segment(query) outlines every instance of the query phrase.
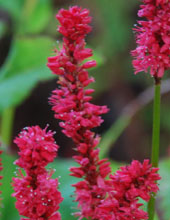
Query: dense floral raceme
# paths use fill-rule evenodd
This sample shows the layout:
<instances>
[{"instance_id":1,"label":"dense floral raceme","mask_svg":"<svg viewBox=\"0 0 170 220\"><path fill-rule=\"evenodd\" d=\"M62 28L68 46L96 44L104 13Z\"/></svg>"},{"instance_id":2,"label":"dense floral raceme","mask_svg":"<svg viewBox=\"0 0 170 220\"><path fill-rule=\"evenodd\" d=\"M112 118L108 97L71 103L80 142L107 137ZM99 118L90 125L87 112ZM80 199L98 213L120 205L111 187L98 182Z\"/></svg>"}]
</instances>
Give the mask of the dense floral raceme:
<instances>
[{"instance_id":1,"label":"dense floral raceme","mask_svg":"<svg viewBox=\"0 0 170 220\"><path fill-rule=\"evenodd\" d=\"M25 170L26 175L24 176L21 170L19 169L18 177L13 178L13 184L15 192L13 195L16 199L16 207L18 210L20 215L27 217L31 220L60 220L60 214L57 212L59 208L59 203L63 200L60 193L57 188L58 188L58 179L52 179L51 177L54 171L49 172L44 168L47 164L53 161L57 154L58 146L55 142L53 136L54 132L48 131L47 133L47 127L44 129L42 129L38 126L34 126L25 128L14 141L18 146L20 151L19 152L20 158L14 163ZM25 220L25 218L21 218L21 220Z\"/></svg>"},{"instance_id":2,"label":"dense floral raceme","mask_svg":"<svg viewBox=\"0 0 170 220\"><path fill-rule=\"evenodd\" d=\"M61 9L57 15L60 25L58 29L63 36L63 46L58 50L56 50L56 54L48 59L48 66L54 74L59 75L58 84L58 88L53 91L50 101L53 106L52 108L55 113L55 118L61 120L60 125L63 129L64 134L75 142L77 154L74 158L80 167L71 167L71 175L83 179L74 185L75 189L75 195L80 211L76 213L81 219L84 217L88 219L99 220L126 220L133 219L134 212L137 220L147 217L146 213L138 208L142 205L138 203L137 197L142 197L141 192L144 188L148 198L153 190L155 193L157 190L155 180L159 179L158 176L150 180L154 175L150 174L157 172L149 166L147 162L142 165L138 162L134 161L129 168L124 168L114 176L109 179L105 178L110 174L111 170L107 159L99 160L99 149L96 148L100 140L99 136L94 133L92 129L98 126L102 123L101 114L107 113L108 110L106 106L99 106L95 105L90 102L92 98L90 95L94 90L85 87L95 80L89 76L87 69L95 66L96 64L94 60L83 61L92 56L92 51L85 47L85 35L91 31L89 24L91 18L87 9L82 9L76 6L67 10ZM126 212L126 210L130 213L123 218L122 212ZM124 176L125 170L127 173L127 180ZM119 179L120 187L116 189ZM128 193L127 199L125 193L126 188ZM120 196L120 188L124 190ZM147 182L148 188L144 187ZM134 176L130 177L132 171ZM139 181L140 185L136 185ZM122 180L125 185L123 185Z\"/></svg>"},{"instance_id":3,"label":"dense floral raceme","mask_svg":"<svg viewBox=\"0 0 170 220\"><path fill-rule=\"evenodd\" d=\"M109 186L109 182L105 178L110 172L109 163L105 160L99 160L99 149L94 148L98 145L100 138L90 130L98 126L103 122L100 115L106 113L108 110L106 106L98 106L88 102L93 98L89 95L94 91L91 89L84 89L95 79L89 77L87 69L93 67L97 64L93 59L86 62L82 62L86 59L92 56L92 50L85 47L85 36L91 31L91 27L89 25L91 18L87 9L82 9L76 6L74 6L67 10L61 9L57 15L60 25L58 29L60 33L64 35L63 40L63 45L61 49L56 51L56 55L48 59L48 67L56 74L60 76L58 81L59 87L53 91L52 97L50 98L56 118L61 120L60 125L63 129L63 133L67 136L73 139L76 145L78 153L74 158L80 166L71 168L72 176L79 178L85 179L74 185L76 193L76 200L81 211L77 213L80 217L93 217L96 207L105 196Z\"/></svg>"},{"instance_id":4,"label":"dense floral raceme","mask_svg":"<svg viewBox=\"0 0 170 220\"><path fill-rule=\"evenodd\" d=\"M97 213L96 212L97 219L108 220L134 220L132 219L139 220L148 219L148 214L139 208L143 205L137 200L140 198L148 202L152 193L156 193L158 191L158 187L156 181L161 178L157 172L159 168L152 168L150 164L149 165L149 160L144 160L143 165L139 161L133 160L130 166L125 166L121 167L119 171L118 171L113 175L109 175L112 183L112 189L109 193L109 196L103 202L101 206L96 209Z\"/></svg>"},{"instance_id":5,"label":"dense floral raceme","mask_svg":"<svg viewBox=\"0 0 170 220\"><path fill-rule=\"evenodd\" d=\"M1 157L0 160L0 172L2 170L2 166ZM2 179L2 176L0 174L0 181ZM2 152L0 149L0 157L2 153ZM2 200L0 196L0 206L1 204L1 200ZM3 184L0 182L0 186ZM2 193L0 190L0 195ZM1 148L1 143L0 146Z\"/></svg>"},{"instance_id":6,"label":"dense floral raceme","mask_svg":"<svg viewBox=\"0 0 170 220\"><path fill-rule=\"evenodd\" d=\"M136 58L133 61L133 65L137 73L142 71L146 72L150 70L150 74L155 77L160 78L164 75L164 72L170 68L170 0L142 0L143 4L142 3L141 8L138 13L138 17L144 17L147 19L143 21L138 21L139 26L133 29L137 32L136 40L138 45L136 49L132 51L132 55Z\"/></svg>"}]
</instances>

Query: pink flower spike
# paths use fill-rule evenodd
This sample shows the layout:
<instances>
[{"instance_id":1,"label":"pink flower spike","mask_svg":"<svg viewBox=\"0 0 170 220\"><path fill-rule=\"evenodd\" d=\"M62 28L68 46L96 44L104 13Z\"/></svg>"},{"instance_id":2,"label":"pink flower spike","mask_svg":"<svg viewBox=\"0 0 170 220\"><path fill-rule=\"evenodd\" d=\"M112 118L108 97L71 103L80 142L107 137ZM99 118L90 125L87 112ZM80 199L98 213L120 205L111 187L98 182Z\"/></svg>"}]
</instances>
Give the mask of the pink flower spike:
<instances>
[{"instance_id":1,"label":"pink flower spike","mask_svg":"<svg viewBox=\"0 0 170 220\"><path fill-rule=\"evenodd\" d=\"M47 132L47 127L44 129L42 129L38 126L34 126L25 128L14 141L18 146L20 150L19 152L20 158L14 162L15 164L24 169L26 174L25 177L20 169L17 178L13 178L13 185L15 193L13 193L13 197L16 197L16 207L18 210L20 215L27 217L34 220L40 219L43 220L51 219L60 220L61 218L59 213L57 212L59 208L59 203L61 203L63 199L60 192L58 190L58 179L51 179L52 173L47 171L45 167L48 163L52 162L57 155L58 147L55 143L53 136L54 132L50 131Z\"/></svg>"},{"instance_id":2,"label":"pink flower spike","mask_svg":"<svg viewBox=\"0 0 170 220\"><path fill-rule=\"evenodd\" d=\"M75 161L79 164L79 167L71 167L71 176L85 179L74 185L76 197L80 211L75 215L79 215L81 220L84 217L93 219L96 208L106 196L109 186L109 181L105 178L110 174L111 170L109 164L106 160L100 162L99 155L99 149L95 149L95 148L99 142L99 137L90 129L92 129L100 125L103 121L100 115L108 112L108 108L105 106L99 106L95 105L90 102L92 98L91 95L95 90L84 88L94 81L94 78L90 77L87 70L96 66L96 61L92 60L86 62L82 62L86 59L92 56L92 50L88 48L85 48L85 36L91 31L91 27L89 25L91 18L87 9L83 9L77 6L72 6L69 10L61 9L57 15L60 25L58 29L63 36L63 45L61 50L56 52L54 59L49 57L47 66L57 75L60 69L63 73L59 77L58 83L60 87L53 91L50 101L53 107L52 108L55 113L55 118L62 120L59 125L63 128L63 133L74 141L79 155L74 157Z\"/></svg>"},{"instance_id":3,"label":"pink flower spike","mask_svg":"<svg viewBox=\"0 0 170 220\"><path fill-rule=\"evenodd\" d=\"M153 192L157 193L158 190L157 181L160 180L160 176L157 172L159 168L152 168L150 163L149 165L149 160L144 160L143 164L136 160L133 160L130 166L125 166L121 167L119 171L114 174L110 176L112 184L111 189L108 196L96 210L96 219L108 220L111 219L117 220L118 219L123 220L127 220L132 219L139 220L148 219L148 214L139 208L144 204L138 203L138 198L141 198L146 201L149 201L150 197Z\"/></svg>"},{"instance_id":4,"label":"pink flower spike","mask_svg":"<svg viewBox=\"0 0 170 220\"><path fill-rule=\"evenodd\" d=\"M169 30L170 24L170 1L164 0L159 0L155 1L151 0L142 0L143 4L142 3L141 8L138 13L138 17L145 17L146 21L138 21L138 26L133 29L136 31L136 38L137 48L131 52L132 56L134 57L133 64L135 70L135 74L142 71L146 72L150 71L151 76L158 78L162 78L166 70L170 69L170 34Z\"/></svg>"}]
</instances>

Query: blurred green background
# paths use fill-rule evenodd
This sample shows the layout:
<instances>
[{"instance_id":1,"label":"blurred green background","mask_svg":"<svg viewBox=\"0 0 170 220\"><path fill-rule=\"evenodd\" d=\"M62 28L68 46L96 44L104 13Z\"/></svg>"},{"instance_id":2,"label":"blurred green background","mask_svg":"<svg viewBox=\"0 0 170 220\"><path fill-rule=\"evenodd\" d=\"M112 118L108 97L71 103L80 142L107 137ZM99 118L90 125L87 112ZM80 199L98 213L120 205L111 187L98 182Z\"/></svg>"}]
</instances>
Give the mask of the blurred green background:
<instances>
[{"instance_id":1,"label":"blurred green background","mask_svg":"<svg viewBox=\"0 0 170 220\"><path fill-rule=\"evenodd\" d=\"M45 127L48 122L50 125L50 129L57 131L56 138L57 143L61 146L59 152L59 158L50 166L56 168L56 176L61 176L60 183L60 188L65 199L61 206L62 220L75 219L71 214L74 210L75 205L72 201L71 194L73 194L73 190L68 183L73 184L76 180L68 175L69 173L68 168L74 164L70 157L74 154L72 141L63 135L58 125L58 121L54 119L48 100L52 90L56 87L56 77L46 68L47 57L51 55L61 39L61 35L56 32L57 22L55 15L60 8L67 8L72 5L77 5L88 8L93 19L92 23L93 31L87 38L87 43L89 47L94 49L94 57L99 65L90 72L95 77L96 81L91 87L95 88L94 103L101 105L108 105L110 112L103 117L105 121L100 128L95 131L103 136L100 146L101 150L101 157L108 156L112 162L113 172L118 168L120 163L126 163L134 159L142 160L149 157L150 153L152 122L152 100L153 92L146 89L153 85L153 80L148 74L140 73L135 77L131 61L130 51L136 47L134 36L132 29L137 19L137 12L140 2L137 0L104 0L74 0L0 0L0 135L3 148L5 152L3 155L4 176L2 188L3 194L3 206L0 211L2 220L16 220L20 218L14 206L14 199L10 197L12 190L10 183L16 169L12 162L17 158L17 148L13 143L13 139L23 127L39 124L41 127ZM169 184L170 180L170 110L169 97L170 84L167 78L167 72L164 77L161 116L161 162L160 162L162 178L160 185L161 189L157 201L157 211L158 219L163 220L170 220L170 188Z\"/></svg>"}]
</instances>

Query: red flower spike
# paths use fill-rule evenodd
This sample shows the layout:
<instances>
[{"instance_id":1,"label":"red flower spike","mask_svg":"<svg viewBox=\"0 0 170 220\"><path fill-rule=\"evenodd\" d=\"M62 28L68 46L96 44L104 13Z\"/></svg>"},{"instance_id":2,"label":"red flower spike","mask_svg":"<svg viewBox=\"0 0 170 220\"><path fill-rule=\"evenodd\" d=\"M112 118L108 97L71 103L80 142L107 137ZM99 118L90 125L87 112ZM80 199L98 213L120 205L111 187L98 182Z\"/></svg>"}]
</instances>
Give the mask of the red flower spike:
<instances>
[{"instance_id":1,"label":"red flower spike","mask_svg":"<svg viewBox=\"0 0 170 220\"><path fill-rule=\"evenodd\" d=\"M55 143L53 136L54 132L48 131L47 133L47 127L44 129L42 129L38 126L34 126L25 128L14 141L18 146L20 150L19 152L20 158L14 162L15 164L24 169L26 173L25 177L20 170L17 178L13 178L13 185L15 192L12 197L16 197L16 207L19 212L19 214L29 218L32 220L45 220L49 219L54 220L60 220L61 218L59 213L57 212L59 208L59 203L61 203L63 199L62 200L61 194L58 190L58 179L51 179L52 174L53 172L48 173L44 166L53 161L57 154L58 147ZM25 220L25 218L21 218L21 220Z\"/></svg>"},{"instance_id":2,"label":"red flower spike","mask_svg":"<svg viewBox=\"0 0 170 220\"><path fill-rule=\"evenodd\" d=\"M76 145L79 156L73 157L80 166L81 167L73 167L70 169L71 175L80 178L86 179L74 185L76 189L76 201L78 201L81 212L79 213L80 217L93 217L96 207L100 204L102 199L105 198L108 187L108 182L105 178L110 172L109 162L104 161L100 161L98 156L99 150L94 149L98 143L100 139L90 130L100 125L103 121L100 115L108 112L107 106L98 106L89 102L93 98L90 96L94 90L90 89L85 89L85 87L95 80L89 77L87 70L95 66L97 62L93 60L82 63L85 59L92 56L92 50L88 48L85 48L85 36L91 31L91 27L89 25L91 18L87 9L81 9L78 5L66 10L61 9L56 17L59 21L60 25L58 29L61 34L63 34L63 46L61 50L57 52L56 56L49 58L47 66L54 72L52 73L59 75L58 83L61 87L53 91L53 94L50 99L56 118L61 120L60 125L63 129L63 133L67 136L73 139Z\"/></svg>"},{"instance_id":3,"label":"red flower spike","mask_svg":"<svg viewBox=\"0 0 170 220\"><path fill-rule=\"evenodd\" d=\"M164 72L170 68L170 1L164 0L142 0L144 5L141 5L141 8L138 13L138 17L145 17L147 21L138 21L139 26L135 27L134 29L136 32L136 41L138 45L136 49L132 51L132 55L136 58L133 61L133 65L135 69L135 74L142 71L147 72L149 68L151 75L158 78L163 78Z\"/></svg>"},{"instance_id":4,"label":"red flower spike","mask_svg":"<svg viewBox=\"0 0 170 220\"><path fill-rule=\"evenodd\" d=\"M143 205L138 202L138 198L142 198L144 200L148 202L152 193L157 193L158 187L156 181L160 180L160 176L157 172L159 168L152 168L150 164L149 165L149 160L144 160L143 165L139 161L133 160L131 165L122 167L113 175L109 175L112 183L112 190L110 190L109 195L103 202L96 210L96 219L109 220L109 219L118 220L132 220L134 219L139 220L148 219L147 213L138 208Z\"/></svg>"}]
</instances>

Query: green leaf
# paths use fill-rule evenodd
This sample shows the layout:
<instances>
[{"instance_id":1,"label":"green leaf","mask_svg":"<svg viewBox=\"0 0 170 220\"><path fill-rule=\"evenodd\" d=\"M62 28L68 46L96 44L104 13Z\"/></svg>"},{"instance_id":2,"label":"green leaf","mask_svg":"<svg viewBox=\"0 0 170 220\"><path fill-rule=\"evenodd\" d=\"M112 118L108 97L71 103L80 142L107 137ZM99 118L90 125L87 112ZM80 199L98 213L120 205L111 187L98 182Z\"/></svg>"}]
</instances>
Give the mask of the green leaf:
<instances>
[{"instance_id":1,"label":"green leaf","mask_svg":"<svg viewBox=\"0 0 170 220\"><path fill-rule=\"evenodd\" d=\"M159 220L158 216L155 214L154 220Z\"/></svg>"},{"instance_id":2,"label":"green leaf","mask_svg":"<svg viewBox=\"0 0 170 220\"><path fill-rule=\"evenodd\" d=\"M53 176L53 178L61 177L59 178L60 186L59 184L59 189L61 192L62 196L64 199L60 206L60 212L62 216L62 219L65 220L69 219L70 220L75 220L75 217L71 214L77 211L77 207L76 209L77 204L74 201L73 203L74 197L72 197L74 193L74 189L71 185L77 182L78 181L76 178L69 175L70 173L69 168L73 166L75 166L75 162L72 160L62 159L58 159L48 166L49 167L57 169Z\"/></svg>"},{"instance_id":3,"label":"green leaf","mask_svg":"<svg viewBox=\"0 0 170 220\"><path fill-rule=\"evenodd\" d=\"M116 173L120 168L120 167L125 165L125 164L112 160L108 160L110 161L111 171L112 174ZM102 157L102 159L103 159L103 158Z\"/></svg>"},{"instance_id":4,"label":"green leaf","mask_svg":"<svg viewBox=\"0 0 170 220\"><path fill-rule=\"evenodd\" d=\"M14 76L7 79L0 83L0 112L1 112L5 109L11 106L15 106L19 104L27 97L28 97L31 91L35 86L40 79L42 79L43 76L45 79L47 74L43 71L46 71L42 68L43 69L35 69L31 71L31 70L27 72L23 72L23 74ZM48 70L47 71L49 74ZM40 76L37 75L39 74Z\"/></svg>"},{"instance_id":5,"label":"green leaf","mask_svg":"<svg viewBox=\"0 0 170 220\"><path fill-rule=\"evenodd\" d=\"M15 219L19 219L19 216L16 209L15 210L14 202L15 200L11 195L13 192L11 184L12 179L13 175L14 177L15 167L13 163L14 162L16 158L11 155L10 155L3 153L2 156L2 162L3 166L2 175L3 176L1 189L2 193L3 200L2 201L3 207L0 211L2 214L2 219L9 220Z\"/></svg>"},{"instance_id":6,"label":"green leaf","mask_svg":"<svg viewBox=\"0 0 170 220\"><path fill-rule=\"evenodd\" d=\"M47 56L49 56L51 52L52 46L54 45L54 41L49 38L45 37L33 39L28 38L19 40L17 39L12 47L13 49L9 58L1 72L0 77L0 112L9 107L18 105L29 95L31 91L36 85L40 80L46 80L55 77L46 66L47 60Z\"/></svg>"},{"instance_id":7,"label":"green leaf","mask_svg":"<svg viewBox=\"0 0 170 220\"><path fill-rule=\"evenodd\" d=\"M170 219L170 211L169 207L170 203L170 159L166 159L161 161L159 167L160 167L160 171L159 172L161 176L162 179L159 181L160 185L160 187L159 185L160 190L158 194L159 199L160 197L160 202L159 207L160 207L162 211L161 210L162 215L163 213L164 219Z\"/></svg>"},{"instance_id":8,"label":"green leaf","mask_svg":"<svg viewBox=\"0 0 170 220\"><path fill-rule=\"evenodd\" d=\"M47 57L51 54L52 48L55 43L51 38L45 37L38 37L36 38L23 38L14 40L12 49L14 50L10 52L15 54L11 57L11 58L10 62L6 63L6 72L2 74L6 77L22 74L22 72L31 69L39 67L46 66L47 61ZM2 76L0 80L1 81Z\"/></svg>"},{"instance_id":9,"label":"green leaf","mask_svg":"<svg viewBox=\"0 0 170 220\"><path fill-rule=\"evenodd\" d=\"M10 50L6 59L5 60L5 61L2 66L0 70L0 83L1 81L5 76L6 74L10 69L14 59L15 59L16 51L16 44L14 43L12 43Z\"/></svg>"},{"instance_id":10,"label":"green leaf","mask_svg":"<svg viewBox=\"0 0 170 220\"><path fill-rule=\"evenodd\" d=\"M15 23L18 27L16 28L18 29L20 34L29 33L34 34L39 33L44 30L48 23L52 15L51 1L47 0L17 0L13 1L9 0L0 0L1 9L2 8L8 11L15 21Z\"/></svg>"},{"instance_id":11,"label":"green leaf","mask_svg":"<svg viewBox=\"0 0 170 220\"><path fill-rule=\"evenodd\" d=\"M25 33L29 33L34 34L39 33L44 30L47 25L49 21L52 16L52 14L51 1L47 0L29 0L25 8L23 9L24 11L25 16L21 24L20 30L22 34Z\"/></svg>"},{"instance_id":12,"label":"green leaf","mask_svg":"<svg viewBox=\"0 0 170 220\"><path fill-rule=\"evenodd\" d=\"M13 18L19 18L21 15L21 13L24 1L22 0L17 0L13 1L9 0L0 0L0 4L1 8L7 10Z\"/></svg>"}]
</instances>

